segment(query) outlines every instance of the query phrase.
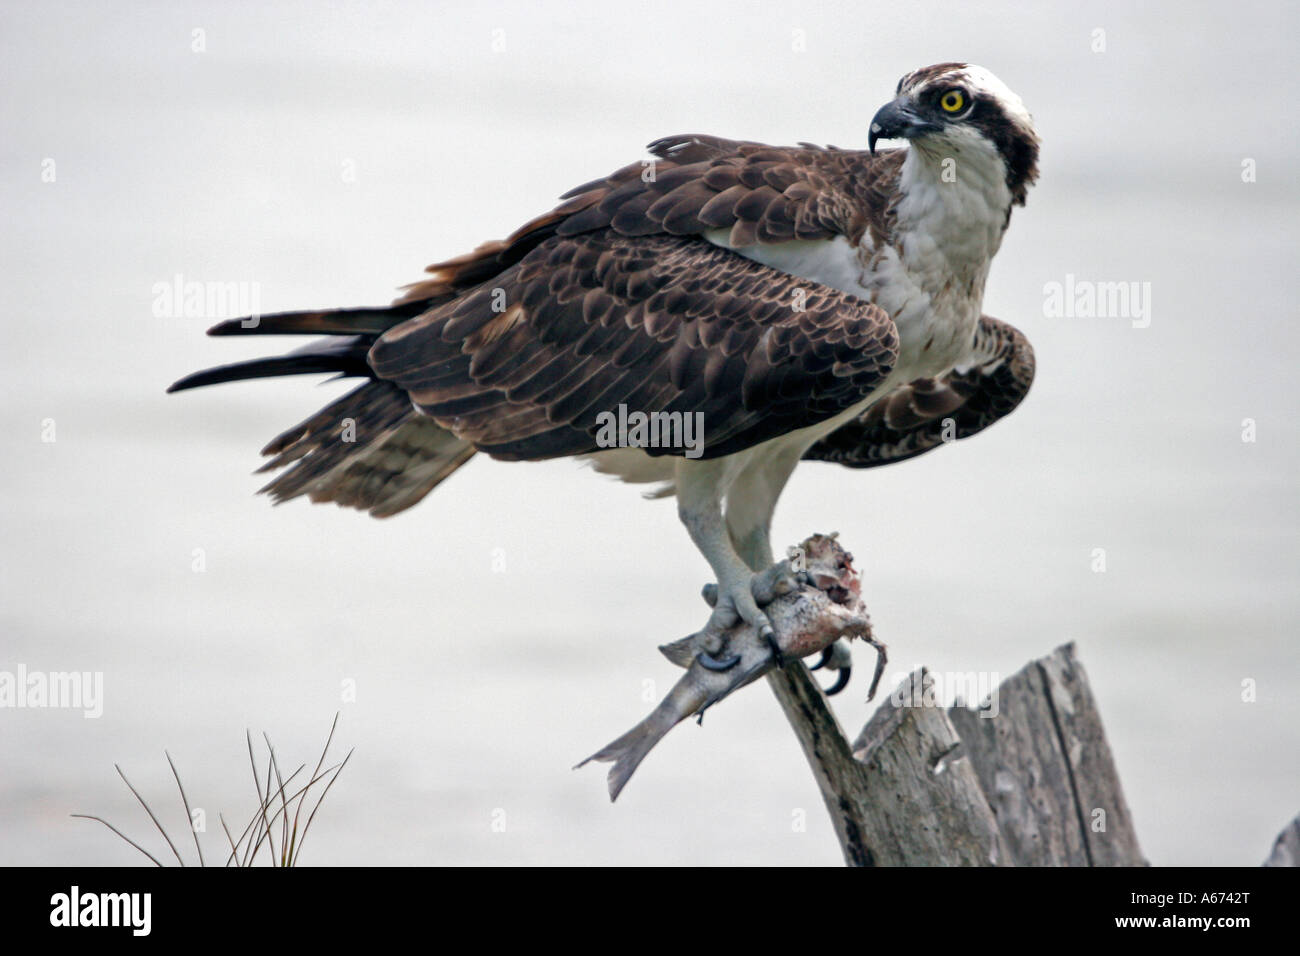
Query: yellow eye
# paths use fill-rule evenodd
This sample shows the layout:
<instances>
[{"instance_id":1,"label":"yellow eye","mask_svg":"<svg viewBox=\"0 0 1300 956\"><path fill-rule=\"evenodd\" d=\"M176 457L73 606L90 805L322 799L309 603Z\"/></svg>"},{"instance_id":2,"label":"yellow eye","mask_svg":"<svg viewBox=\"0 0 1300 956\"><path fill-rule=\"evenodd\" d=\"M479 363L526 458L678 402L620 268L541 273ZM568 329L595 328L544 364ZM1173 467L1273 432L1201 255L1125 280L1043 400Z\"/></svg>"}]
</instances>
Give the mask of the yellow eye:
<instances>
[{"instance_id":1,"label":"yellow eye","mask_svg":"<svg viewBox=\"0 0 1300 956\"><path fill-rule=\"evenodd\" d=\"M963 92L957 89L953 89L944 93L940 101L940 105L945 112L952 113L956 113L962 110L965 105L965 98Z\"/></svg>"}]
</instances>

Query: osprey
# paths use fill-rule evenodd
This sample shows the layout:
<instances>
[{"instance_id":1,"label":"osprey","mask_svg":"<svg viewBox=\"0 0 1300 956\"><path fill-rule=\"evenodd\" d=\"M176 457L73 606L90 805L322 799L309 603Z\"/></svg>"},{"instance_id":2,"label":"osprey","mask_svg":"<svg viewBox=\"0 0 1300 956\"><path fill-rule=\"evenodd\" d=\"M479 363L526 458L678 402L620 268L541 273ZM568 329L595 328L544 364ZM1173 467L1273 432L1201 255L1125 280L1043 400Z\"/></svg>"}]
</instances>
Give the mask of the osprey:
<instances>
[{"instance_id":1,"label":"osprey","mask_svg":"<svg viewBox=\"0 0 1300 956\"><path fill-rule=\"evenodd\" d=\"M777 499L800 460L823 460L860 468L900 461L979 431L1014 408L1029 388L1035 366L1029 344L1017 330L981 313L985 281L1012 214L1037 176L1038 136L1020 98L980 66L945 62L909 73L871 122L867 150L774 146L702 135L674 136L649 144L651 157L567 192L555 209L469 254L434 265L391 306L277 314L221 322L208 334L317 334L331 336L286 355L211 369L179 380L170 390L265 376L333 372L367 379L364 384L267 444L265 470L287 468L264 488L277 502L303 495L387 517L412 506L479 451L504 461L584 456L601 472L659 487L651 495L676 495L679 517L718 579L706 635L718 635L741 619L771 635L761 604L790 586L788 565L775 564L768 533ZM615 409L703 416L702 447L602 447L597 430ZM877 140L902 138L911 148L876 151Z\"/></svg>"}]
</instances>

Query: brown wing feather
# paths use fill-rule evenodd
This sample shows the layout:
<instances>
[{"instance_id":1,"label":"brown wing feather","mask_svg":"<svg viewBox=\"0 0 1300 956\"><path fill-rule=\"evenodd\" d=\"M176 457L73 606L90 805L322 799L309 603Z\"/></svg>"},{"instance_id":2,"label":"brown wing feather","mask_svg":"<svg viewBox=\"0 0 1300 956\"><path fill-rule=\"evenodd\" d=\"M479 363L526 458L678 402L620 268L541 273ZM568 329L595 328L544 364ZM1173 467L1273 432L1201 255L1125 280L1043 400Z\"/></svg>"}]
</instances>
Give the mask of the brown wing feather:
<instances>
[{"instance_id":1,"label":"brown wing feather","mask_svg":"<svg viewBox=\"0 0 1300 956\"><path fill-rule=\"evenodd\" d=\"M697 235L713 229L730 229L732 246L845 236L856 245L867 230L878 244L888 230L897 177L905 151L883 149L873 156L870 152L813 146L780 147L695 134L658 139L647 148L655 159L629 165L604 178L571 189L555 209L526 223L507 239L486 243L470 254L429 266L430 277L407 287L398 305L428 300L435 306L492 278L553 236L574 236L610 228L624 236Z\"/></svg>"},{"instance_id":2,"label":"brown wing feather","mask_svg":"<svg viewBox=\"0 0 1300 956\"><path fill-rule=\"evenodd\" d=\"M725 455L837 415L865 398L887 374L897 355L897 334L887 314L863 300L778 271L696 238L657 235L635 238L607 229L578 236L552 236L477 290L388 330L372 348L368 359L376 374L409 392L417 407L444 427L497 458L542 459L597 451L598 413L626 405L629 411L703 412L705 457ZM652 453L680 454L682 449L646 449Z\"/></svg>"},{"instance_id":3,"label":"brown wing feather","mask_svg":"<svg viewBox=\"0 0 1300 956\"><path fill-rule=\"evenodd\" d=\"M212 334L331 334L345 339L276 359L251 361L186 377L172 389L307 370L367 374L366 348L387 329L370 356L375 369L397 382L371 381L280 437L267 448L268 469L287 468L264 489L278 501L304 494L387 516L410 506L481 448L501 457L536 458L593 451L593 413L625 402L631 410L705 411L707 455L722 455L838 413L872 390L896 358L894 326L882 312L858 300L743 259L690 236L712 229L728 229L737 245L845 235L856 243L867 229L878 243L888 224L902 153L876 155L807 145L786 148L705 136L677 136L652 143L653 165L639 162L566 193L559 206L527 223L509 237L434 266L390 308L291 313L220 323ZM807 291L807 312L790 309L796 287ZM504 313L493 308L497 288L510 296ZM411 407L407 390L437 422Z\"/></svg>"},{"instance_id":4,"label":"brown wing feather","mask_svg":"<svg viewBox=\"0 0 1300 956\"><path fill-rule=\"evenodd\" d=\"M976 434L1013 411L1028 393L1035 371L1035 356L1028 340L1013 326L984 315L977 328L969 367L954 370L936 379L920 379L901 386L875 403L860 416L848 422L807 450L804 459L830 461L858 469L910 459L945 443L945 427L953 440Z\"/></svg>"}]
</instances>

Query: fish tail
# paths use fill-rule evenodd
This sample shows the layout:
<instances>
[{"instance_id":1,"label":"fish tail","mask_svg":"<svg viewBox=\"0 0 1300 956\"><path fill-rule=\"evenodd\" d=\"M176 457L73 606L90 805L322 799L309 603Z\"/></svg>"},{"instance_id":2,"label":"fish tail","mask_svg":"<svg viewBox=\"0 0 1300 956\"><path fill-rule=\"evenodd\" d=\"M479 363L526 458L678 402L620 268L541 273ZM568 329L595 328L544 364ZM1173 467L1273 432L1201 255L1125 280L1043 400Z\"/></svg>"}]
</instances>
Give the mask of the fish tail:
<instances>
[{"instance_id":1,"label":"fish tail","mask_svg":"<svg viewBox=\"0 0 1300 956\"><path fill-rule=\"evenodd\" d=\"M575 769L592 761L613 763L608 775L608 786L611 802L615 801L634 772L651 749L679 722L688 714L678 714L666 701L653 712L629 731L576 765Z\"/></svg>"}]
</instances>

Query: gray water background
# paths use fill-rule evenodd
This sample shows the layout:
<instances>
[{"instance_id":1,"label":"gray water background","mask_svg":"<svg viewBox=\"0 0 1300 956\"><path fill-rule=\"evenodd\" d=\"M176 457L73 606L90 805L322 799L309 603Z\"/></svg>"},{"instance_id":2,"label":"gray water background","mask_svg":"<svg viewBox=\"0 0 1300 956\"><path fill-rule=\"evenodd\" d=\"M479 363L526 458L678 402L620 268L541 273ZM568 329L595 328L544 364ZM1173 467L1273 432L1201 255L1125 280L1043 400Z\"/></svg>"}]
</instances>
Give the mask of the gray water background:
<instances>
[{"instance_id":1,"label":"gray water background","mask_svg":"<svg viewBox=\"0 0 1300 956\"><path fill-rule=\"evenodd\" d=\"M103 671L106 701L97 721L66 710L0 710L0 863L132 863L136 853L72 811L101 813L139 838L151 827L112 771L116 761L185 836L163 749L171 752L218 848L217 811L241 820L254 806L242 733L268 731L285 765L312 761L337 710L339 746L357 751L314 826L306 863L837 863L840 855L811 776L771 694L756 686L668 736L613 807L600 768L569 767L640 718L677 676L654 647L702 624L706 566L677 526L673 509L565 461L520 466L476 459L414 510L388 522L301 501L272 510L250 476L260 444L350 386L297 379L163 396L178 375L287 344L204 339L215 319L154 316L156 282L259 282L263 310L385 302L425 266L510 231L570 187L637 159L649 139L681 131L862 147L870 118L906 70L950 58L983 63L1024 96L1044 139L1041 182L1015 217L988 284L986 309L1025 330L1038 352L1038 378L1024 407L984 435L901 466L866 473L813 464L799 469L776 515L777 542L837 528L857 556L878 635L892 647L894 676L923 663L940 672L1010 672L1067 640L1077 641L1104 717L1144 849L1155 864L1257 864L1300 805L1300 707L1297 703L1297 357L1295 7L1262 3L932 5L791 3L253 5L183 3L133 6L53 3L0 9L0 251L4 272L0 497L0 668ZM1150 283L1151 321L1044 316L1044 286L1076 279ZM835 702L850 734L870 715L861 682Z\"/></svg>"}]
</instances>

